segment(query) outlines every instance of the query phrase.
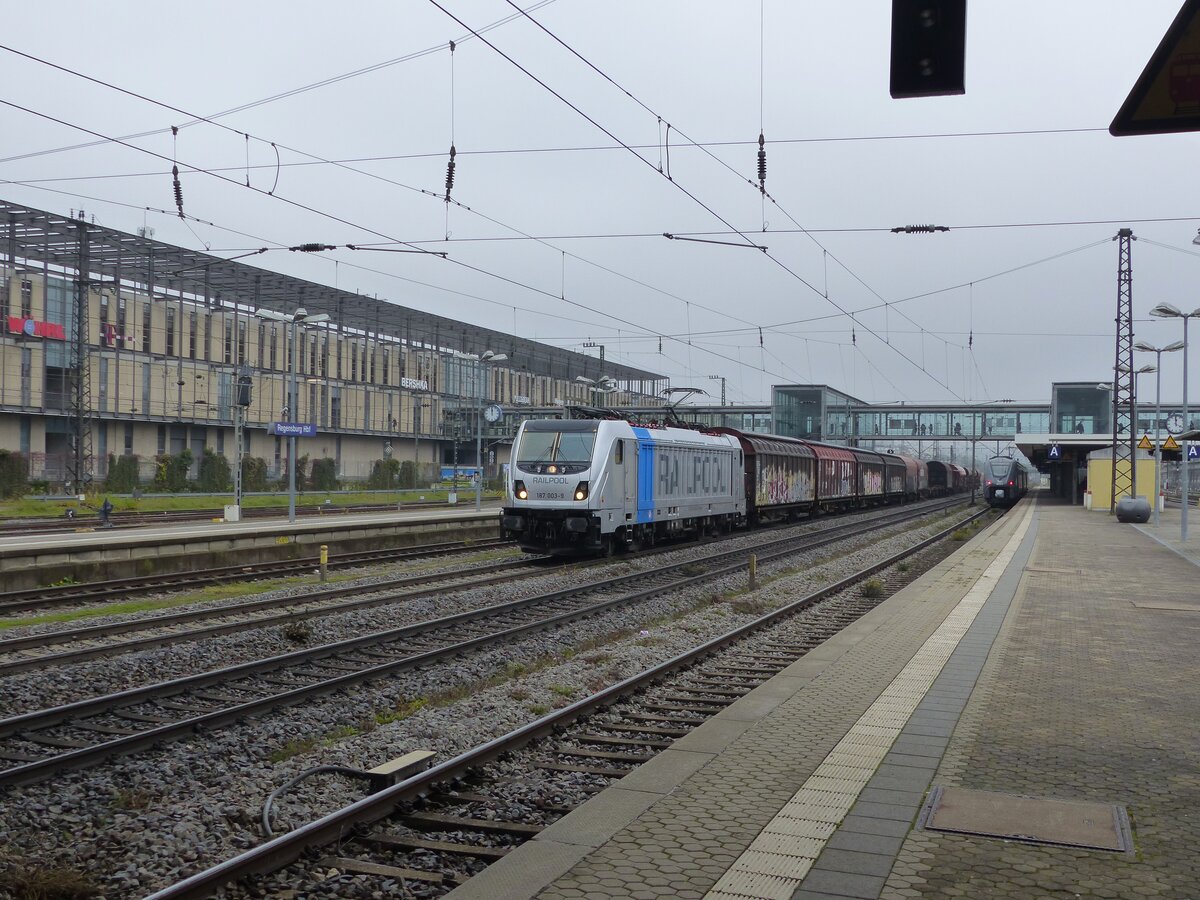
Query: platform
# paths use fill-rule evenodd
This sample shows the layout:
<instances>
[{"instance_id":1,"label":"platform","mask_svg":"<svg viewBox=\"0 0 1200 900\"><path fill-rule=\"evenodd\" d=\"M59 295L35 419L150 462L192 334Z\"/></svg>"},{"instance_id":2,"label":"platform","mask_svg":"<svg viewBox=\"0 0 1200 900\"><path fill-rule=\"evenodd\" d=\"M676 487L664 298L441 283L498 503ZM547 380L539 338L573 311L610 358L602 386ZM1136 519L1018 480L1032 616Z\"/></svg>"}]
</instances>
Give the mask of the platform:
<instances>
[{"instance_id":1,"label":"platform","mask_svg":"<svg viewBox=\"0 0 1200 900\"><path fill-rule=\"evenodd\" d=\"M53 583L67 577L82 581L170 571L316 555L323 544L333 553L389 547L403 547L449 540L497 537L500 508L494 504L477 511L470 504L443 509L336 514L302 517L289 524L286 515L228 523L217 520L171 525L86 530L47 534L0 536L0 573L8 588L21 588Z\"/></svg>"},{"instance_id":2,"label":"platform","mask_svg":"<svg viewBox=\"0 0 1200 900\"><path fill-rule=\"evenodd\" d=\"M1082 897L1195 896L1200 869L1200 684L1194 663L1200 640L1200 535L1180 546L1177 510L1166 514L1160 527L1127 525L1036 494L957 553L860 620L449 895L453 900L538 898L747 898L1050 896Z\"/></svg>"}]
</instances>

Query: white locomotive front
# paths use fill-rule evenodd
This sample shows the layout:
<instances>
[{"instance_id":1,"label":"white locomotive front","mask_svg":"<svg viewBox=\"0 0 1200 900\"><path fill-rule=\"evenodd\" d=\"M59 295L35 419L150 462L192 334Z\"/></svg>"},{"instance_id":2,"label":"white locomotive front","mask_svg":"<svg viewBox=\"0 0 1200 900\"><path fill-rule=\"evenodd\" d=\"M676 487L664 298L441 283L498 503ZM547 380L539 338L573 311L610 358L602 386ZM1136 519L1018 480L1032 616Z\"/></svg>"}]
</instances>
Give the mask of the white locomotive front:
<instances>
[{"instance_id":1,"label":"white locomotive front","mask_svg":"<svg viewBox=\"0 0 1200 900\"><path fill-rule=\"evenodd\" d=\"M506 485L506 502L501 525L526 551L557 553L608 553L633 547L651 545L661 538L733 527L745 517L745 505L742 451L737 439L729 435L712 435L681 428L634 425L626 421L585 419L581 420L532 420L522 423L516 437Z\"/></svg>"}]
</instances>

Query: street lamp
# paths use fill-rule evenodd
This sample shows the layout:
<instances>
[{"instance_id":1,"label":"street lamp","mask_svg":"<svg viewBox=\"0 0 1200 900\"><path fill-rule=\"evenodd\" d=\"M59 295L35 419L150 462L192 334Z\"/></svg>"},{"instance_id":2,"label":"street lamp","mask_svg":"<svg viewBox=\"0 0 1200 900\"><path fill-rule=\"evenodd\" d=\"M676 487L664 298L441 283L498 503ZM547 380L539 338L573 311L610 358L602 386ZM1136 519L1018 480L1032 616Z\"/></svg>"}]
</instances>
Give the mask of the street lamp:
<instances>
[{"instance_id":1,"label":"street lamp","mask_svg":"<svg viewBox=\"0 0 1200 900\"><path fill-rule=\"evenodd\" d=\"M576 377L575 381L589 385L589 389L592 393L592 402L601 402L600 397L604 394L613 393L618 389L615 380L605 374L596 379L592 379L581 375Z\"/></svg>"},{"instance_id":2,"label":"street lamp","mask_svg":"<svg viewBox=\"0 0 1200 900\"><path fill-rule=\"evenodd\" d=\"M1182 341L1177 341L1160 348L1144 341L1134 343L1134 349L1143 352L1152 352L1156 354L1156 364L1152 367L1156 374L1155 441L1156 453L1155 468L1154 521L1155 526L1160 525L1161 469L1162 449L1160 439L1161 415L1161 355L1165 352L1173 352L1182 349L1184 345Z\"/></svg>"},{"instance_id":3,"label":"street lamp","mask_svg":"<svg viewBox=\"0 0 1200 900\"><path fill-rule=\"evenodd\" d=\"M1189 414L1188 401L1188 319L1200 316L1200 307L1186 314L1173 305L1165 302L1157 305L1149 311L1151 315L1164 318L1183 318L1184 334L1182 342L1183 356L1183 412L1186 421ZM1182 444L1182 460L1181 479L1182 483L1181 530L1181 543L1186 543L1188 535L1188 510L1190 494L1190 485L1188 471L1188 443L1185 439Z\"/></svg>"},{"instance_id":4,"label":"street lamp","mask_svg":"<svg viewBox=\"0 0 1200 900\"><path fill-rule=\"evenodd\" d=\"M486 392L488 379L484 378L483 383L477 392L476 413L476 448L477 476L475 498L475 508L477 512L481 509L481 498L484 468L482 454L482 404L483 396ZM473 357L478 361L480 371L486 372L488 366L508 359L507 354L498 354L490 350L486 350L481 355Z\"/></svg>"},{"instance_id":5,"label":"street lamp","mask_svg":"<svg viewBox=\"0 0 1200 900\"><path fill-rule=\"evenodd\" d=\"M289 375L288 398L284 411L290 420L285 424L295 425L298 403L296 377L296 348L297 326L315 324L329 321L330 317L326 314L309 315L304 308L299 308L290 316L267 309L259 309L255 315L268 320L283 322L289 324ZM289 523L295 523L296 516L296 428L288 428L289 449L288 454L288 482L289 498L288 519Z\"/></svg>"},{"instance_id":6,"label":"street lamp","mask_svg":"<svg viewBox=\"0 0 1200 900\"><path fill-rule=\"evenodd\" d=\"M421 480L421 474L419 452L419 440L423 417L420 412L425 409L432 409L432 403L421 401L414 401L413 408L414 452L416 471L416 480L419 487Z\"/></svg>"}]
</instances>

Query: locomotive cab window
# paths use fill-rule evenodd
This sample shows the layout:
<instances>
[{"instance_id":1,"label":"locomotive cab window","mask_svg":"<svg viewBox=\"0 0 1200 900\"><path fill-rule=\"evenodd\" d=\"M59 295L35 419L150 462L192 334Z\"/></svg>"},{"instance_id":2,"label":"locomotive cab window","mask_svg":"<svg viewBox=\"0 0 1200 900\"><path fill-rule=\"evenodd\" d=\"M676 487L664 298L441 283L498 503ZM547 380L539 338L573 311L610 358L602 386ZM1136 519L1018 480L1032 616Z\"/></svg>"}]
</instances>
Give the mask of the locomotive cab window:
<instances>
[{"instance_id":1,"label":"locomotive cab window","mask_svg":"<svg viewBox=\"0 0 1200 900\"><path fill-rule=\"evenodd\" d=\"M568 474L580 472L590 467L596 439L597 422L575 422L567 421L528 422L519 439L514 454L518 468L524 471L542 474Z\"/></svg>"},{"instance_id":2,"label":"locomotive cab window","mask_svg":"<svg viewBox=\"0 0 1200 900\"><path fill-rule=\"evenodd\" d=\"M623 464L623 441L618 439L614 443L614 464Z\"/></svg>"}]
</instances>

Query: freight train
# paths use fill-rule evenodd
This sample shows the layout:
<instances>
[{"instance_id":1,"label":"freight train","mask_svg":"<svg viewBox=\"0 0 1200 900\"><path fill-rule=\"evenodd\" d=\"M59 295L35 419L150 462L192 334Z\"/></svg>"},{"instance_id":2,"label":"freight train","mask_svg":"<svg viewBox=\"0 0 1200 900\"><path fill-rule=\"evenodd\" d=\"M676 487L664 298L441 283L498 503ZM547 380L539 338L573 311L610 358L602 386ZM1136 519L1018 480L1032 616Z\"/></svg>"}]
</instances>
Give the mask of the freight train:
<instances>
[{"instance_id":1,"label":"freight train","mask_svg":"<svg viewBox=\"0 0 1200 900\"><path fill-rule=\"evenodd\" d=\"M957 465L779 436L743 433L726 427L701 431L676 424L641 424L616 419L526 420L518 429L506 482L506 501L501 520L502 531L527 551L556 554L611 553L651 546L663 539L731 531L734 527L969 491L971 475Z\"/></svg>"},{"instance_id":2,"label":"freight train","mask_svg":"<svg viewBox=\"0 0 1200 900\"><path fill-rule=\"evenodd\" d=\"M1015 459L1003 456L996 456L984 463L984 493L990 507L1011 507L1028 492L1028 470Z\"/></svg>"}]
</instances>

